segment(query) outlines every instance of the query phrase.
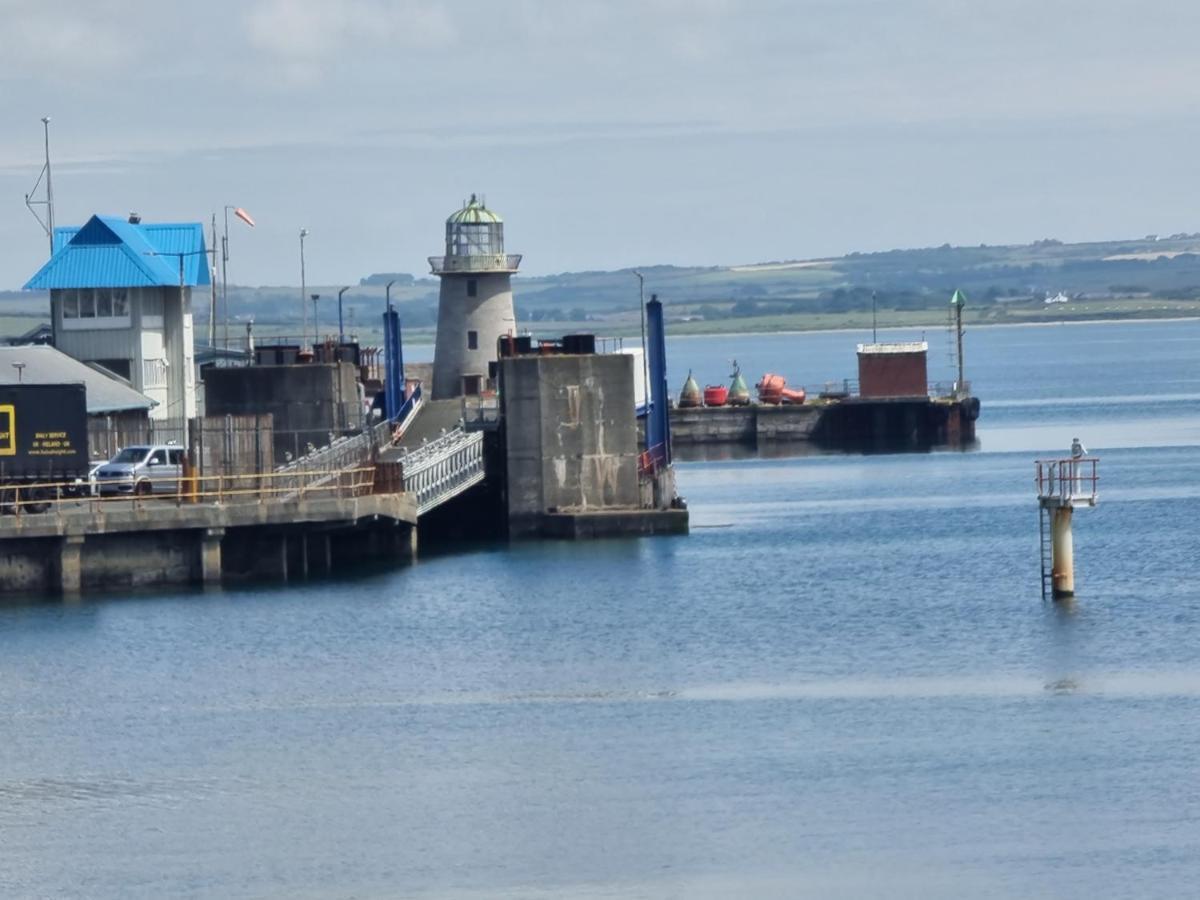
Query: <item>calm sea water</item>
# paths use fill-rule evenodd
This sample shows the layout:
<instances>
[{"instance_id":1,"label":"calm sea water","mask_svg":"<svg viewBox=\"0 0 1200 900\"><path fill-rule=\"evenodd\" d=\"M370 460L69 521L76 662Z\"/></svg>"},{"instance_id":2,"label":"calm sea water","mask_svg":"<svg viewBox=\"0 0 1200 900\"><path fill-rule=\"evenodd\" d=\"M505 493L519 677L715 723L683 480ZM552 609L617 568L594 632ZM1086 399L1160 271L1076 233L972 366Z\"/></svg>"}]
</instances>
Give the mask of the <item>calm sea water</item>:
<instances>
[{"instance_id":1,"label":"calm sea water","mask_svg":"<svg viewBox=\"0 0 1200 900\"><path fill-rule=\"evenodd\" d=\"M984 402L978 452L801 458L682 464L678 481L693 510L690 537L474 547L424 558L413 568L285 587L0 606L0 895L62 897L758 897L1061 898L1190 896L1200 881L1200 561L1200 322L980 329L968 334L969 374ZM1076 518L1079 601L1069 609L1040 601L1031 460L1064 450L1076 434L1101 458L1102 502ZM671 381L720 379L735 355L750 377L769 369L809 385L853 374L855 334L672 340Z\"/></svg>"}]
</instances>

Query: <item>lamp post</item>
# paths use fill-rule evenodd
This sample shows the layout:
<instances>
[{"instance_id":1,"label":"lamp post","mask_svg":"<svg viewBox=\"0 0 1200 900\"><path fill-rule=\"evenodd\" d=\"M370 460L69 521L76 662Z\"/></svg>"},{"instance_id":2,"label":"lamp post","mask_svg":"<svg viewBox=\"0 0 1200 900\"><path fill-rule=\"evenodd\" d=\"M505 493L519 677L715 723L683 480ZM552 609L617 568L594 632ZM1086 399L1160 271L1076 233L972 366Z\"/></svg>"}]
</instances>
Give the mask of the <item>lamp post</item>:
<instances>
[{"instance_id":1,"label":"lamp post","mask_svg":"<svg viewBox=\"0 0 1200 900\"><path fill-rule=\"evenodd\" d=\"M255 228L255 222L246 210L233 205L225 204L224 209L224 233L222 237L222 299L224 327L224 345L227 350L229 346L229 319L228 296L228 275L227 266L229 258L229 214L232 209L236 217L240 219L251 228Z\"/></svg>"},{"instance_id":2,"label":"lamp post","mask_svg":"<svg viewBox=\"0 0 1200 900\"><path fill-rule=\"evenodd\" d=\"M302 227L299 231L300 265L301 283L300 295L301 297L302 325L301 332L301 343L307 330L307 309L304 301L307 296L306 287L305 264L305 257L304 253L305 239L309 234L309 229Z\"/></svg>"},{"instance_id":3,"label":"lamp post","mask_svg":"<svg viewBox=\"0 0 1200 900\"><path fill-rule=\"evenodd\" d=\"M349 290L349 286L341 288L338 292L338 315L339 337L339 343L345 343L345 338L343 320L343 296L346 291Z\"/></svg>"}]
</instances>

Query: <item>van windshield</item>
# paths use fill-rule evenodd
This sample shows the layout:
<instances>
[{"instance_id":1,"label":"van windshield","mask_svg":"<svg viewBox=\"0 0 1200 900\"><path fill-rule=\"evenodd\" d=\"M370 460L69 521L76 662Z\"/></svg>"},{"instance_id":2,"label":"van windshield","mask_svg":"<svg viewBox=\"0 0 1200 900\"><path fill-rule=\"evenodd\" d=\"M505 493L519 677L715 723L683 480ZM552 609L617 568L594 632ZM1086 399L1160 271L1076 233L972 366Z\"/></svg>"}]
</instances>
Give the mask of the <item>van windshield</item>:
<instances>
[{"instance_id":1,"label":"van windshield","mask_svg":"<svg viewBox=\"0 0 1200 900\"><path fill-rule=\"evenodd\" d=\"M149 450L147 447L130 447L122 450L111 460L111 463L124 464L140 463L146 456Z\"/></svg>"}]
</instances>

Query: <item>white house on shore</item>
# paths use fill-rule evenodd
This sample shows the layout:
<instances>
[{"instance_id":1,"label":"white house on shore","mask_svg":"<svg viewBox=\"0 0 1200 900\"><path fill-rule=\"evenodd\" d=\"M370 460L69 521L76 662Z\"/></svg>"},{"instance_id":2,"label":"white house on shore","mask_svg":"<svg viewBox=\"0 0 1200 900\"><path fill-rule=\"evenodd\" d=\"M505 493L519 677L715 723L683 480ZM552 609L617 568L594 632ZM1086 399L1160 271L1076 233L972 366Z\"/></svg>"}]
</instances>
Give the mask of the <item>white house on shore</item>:
<instances>
[{"instance_id":1,"label":"white house on shore","mask_svg":"<svg viewBox=\"0 0 1200 900\"><path fill-rule=\"evenodd\" d=\"M53 257L24 285L26 290L49 290L54 344L61 351L78 360L98 365L124 380L155 403L149 415L164 426L185 431L186 421L196 415L193 321L191 309L192 288L211 284L202 224L198 223L142 223L138 217L93 216L81 227L55 228Z\"/></svg>"}]
</instances>

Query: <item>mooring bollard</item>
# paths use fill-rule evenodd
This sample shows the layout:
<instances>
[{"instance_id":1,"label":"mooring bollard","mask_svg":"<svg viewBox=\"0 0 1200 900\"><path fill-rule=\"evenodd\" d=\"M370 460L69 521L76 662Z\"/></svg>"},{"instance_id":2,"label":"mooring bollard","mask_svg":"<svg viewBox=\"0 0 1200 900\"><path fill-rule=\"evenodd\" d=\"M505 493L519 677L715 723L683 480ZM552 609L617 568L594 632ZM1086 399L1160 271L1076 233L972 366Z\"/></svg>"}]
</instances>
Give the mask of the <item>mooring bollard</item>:
<instances>
[{"instance_id":1,"label":"mooring bollard","mask_svg":"<svg viewBox=\"0 0 1200 900\"><path fill-rule=\"evenodd\" d=\"M1039 525L1042 596L1057 599L1073 597L1075 591L1072 524L1073 512L1076 504L1094 508L1097 502L1098 458L1089 457L1079 438L1074 438L1069 458L1036 461L1036 481L1039 503Z\"/></svg>"}]
</instances>

